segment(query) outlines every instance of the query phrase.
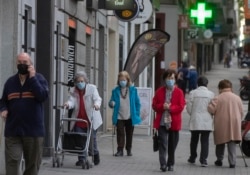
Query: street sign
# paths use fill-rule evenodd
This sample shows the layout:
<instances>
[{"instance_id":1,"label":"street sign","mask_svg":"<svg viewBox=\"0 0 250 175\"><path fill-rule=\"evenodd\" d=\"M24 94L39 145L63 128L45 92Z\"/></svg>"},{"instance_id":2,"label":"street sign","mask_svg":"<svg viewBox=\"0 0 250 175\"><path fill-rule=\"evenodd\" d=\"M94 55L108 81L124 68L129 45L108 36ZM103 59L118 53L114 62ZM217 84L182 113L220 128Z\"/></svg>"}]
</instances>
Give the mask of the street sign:
<instances>
[{"instance_id":1,"label":"street sign","mask_svg":"<svg viewBox=\"0 0 250 175\"><path fill-rule=\"evenodd\" d=\"M209 29L205 30L203 34L204 38L209 39L213 36L213 32Z\"/></svg>"},{"instance_id":2,"label":"street sign","mask_svg":"<svg viewBox=\"0 0 250 175\"><path fill-rule=\"evenodd\" d=\"M206 9L206 3L204 2L198 2L196 7L191 9L190 16L191 18L195 18L196 19L196 23L199 25L203 25L205 24L205 20L211 18L212 18L212 10L210 9Z\"/></svg>"}]
</instances>

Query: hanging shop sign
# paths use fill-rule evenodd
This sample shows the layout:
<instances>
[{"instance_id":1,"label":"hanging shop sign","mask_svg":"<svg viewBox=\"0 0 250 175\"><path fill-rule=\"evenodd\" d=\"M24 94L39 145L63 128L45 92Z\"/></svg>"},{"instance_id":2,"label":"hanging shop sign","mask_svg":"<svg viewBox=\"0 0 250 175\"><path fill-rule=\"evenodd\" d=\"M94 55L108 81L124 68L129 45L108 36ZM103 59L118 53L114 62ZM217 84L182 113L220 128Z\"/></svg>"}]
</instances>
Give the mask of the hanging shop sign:
<instances>
[{"instance_id":1,"label":"hanging shop sign","mask_svg":"<svg viewBox=\"0 0 250 175\"><path fill-rule=\"evenodd\" d=\"M110 10L120 10L129 9L133 9L134 7L134 1L136 0L105 0L105 9Z\"/></svg>"},{"instance_id":2,"label":"hanging shop sign","mask_svg":"<svg viewBox=\"0 0 250 175\"><path fill-rule=\"evenodd\" d=\"M197 28L193 29L188 29L187 32L187 38L190 39L198 39L199 37L199 29Z\"/></svg>"},{"instance_id":3,"label":"hanging shop sign","mask_svg":"<svg viewBox=\"0 0 250 175\"><path fill-rule=\"evenodd\" d=\"M128 22L134 19L138 16L139 12L139 6L138 1L134 1L133 3L134 3L133 9L128 9L118 10L114 10L114 15L120 20L126 22Z\"/></svg>"},{"instance_id":4,"label":"hanging shop sign","mask_svg":"<svg viewBox=\"0 0 250 175\"><path fill-rule=\"evenodd\" d=\"M250 19L250 0L244 0L244 13L245 19Z\"/></svg>"},{"instance_id":5,"label":"hanging shop sign","mask_svg":"<svg viewBox=\"0 0 250 175\"><path fill-rule=\"evenodd\" d=\"M185 29L189 28L189 22L188 15L179 15L178 26L179 29Z\"/></svg>"},{"instance_id":6,"label":"hanging shop sign","mask_svg":"<svg viewBox=\"0 0 250 175\"><path fill-rule=\"evenodd\" d=\"M133 24L141 24L147 21L148 21L152 14L153 10L152 3L151 4L150 0L137 0L139 5L139 13L137 17L133 20L130 22Z\"/></svg>"}]
</instances>

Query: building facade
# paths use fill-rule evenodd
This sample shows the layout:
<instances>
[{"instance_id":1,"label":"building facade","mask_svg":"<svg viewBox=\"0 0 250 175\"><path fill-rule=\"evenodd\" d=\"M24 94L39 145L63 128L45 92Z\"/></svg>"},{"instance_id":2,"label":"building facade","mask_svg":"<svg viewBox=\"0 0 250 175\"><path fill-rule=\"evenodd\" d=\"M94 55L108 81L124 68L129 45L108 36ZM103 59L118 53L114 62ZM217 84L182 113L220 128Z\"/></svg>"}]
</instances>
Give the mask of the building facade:
<instances>
[{"instance_id":1,"label":"building facade","mask_svg":"<svg viewBox=\"0 0 250 175\"><path fill-rule=\"evenodd\" d=\"M105 132L112 128L111 117L112 112L108 107L108 101L110 97L112 88L116 86L118 73L123 69L129 50L137 36L141 33L155 26L154 14L148 23L140 24L131 24L128 22L121 22L114 16L112 11L108 11L103 9L98 9L98 0L45 0L41 1L25 0L15 0L13 1L0 1L0 91L2 91L5 82L7 78L17 72L16 67L16 55L21 52L28 52L31 56L37 71L43 74L49 83L50 91L50 98L45 104L45 118L46 134L44 148L44 156L52 156L57 142L59 129L60 118L63 114L62 106L67 98L75 72L82 70L86 71L91 83L97 86L99 93L103 100L101 111L104 123L98 132ZM154 87L154 62L152 62L144 71L135 83L135 86L150 87ZM4 126L4 122L0 119L0 155L4 157L4 139L3 134ZM4 159L0 159L0 170L4 173Z\"/></svg>"}]
</instances>

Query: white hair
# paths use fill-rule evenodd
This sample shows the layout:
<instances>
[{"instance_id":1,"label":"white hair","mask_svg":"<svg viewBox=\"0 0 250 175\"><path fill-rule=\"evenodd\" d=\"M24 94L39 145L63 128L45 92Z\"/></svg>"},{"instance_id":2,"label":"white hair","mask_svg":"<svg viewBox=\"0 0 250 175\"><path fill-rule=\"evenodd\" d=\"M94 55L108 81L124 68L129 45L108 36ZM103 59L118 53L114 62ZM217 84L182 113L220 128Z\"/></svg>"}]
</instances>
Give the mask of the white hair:
<instances>
[{"instance_id":1,"label":"white hair","mask_svg":"<svg viewBox=\"0 0 250 175\"><path fill-rule=\"evenodd\" d=\"M79 77L83 77L86 83L90 82L89 81L88 77L87 76L86 72L82 71L78 71L75 75L74 78L74 82L76 82L76 81Z\"/></svg>"}]
</instances>

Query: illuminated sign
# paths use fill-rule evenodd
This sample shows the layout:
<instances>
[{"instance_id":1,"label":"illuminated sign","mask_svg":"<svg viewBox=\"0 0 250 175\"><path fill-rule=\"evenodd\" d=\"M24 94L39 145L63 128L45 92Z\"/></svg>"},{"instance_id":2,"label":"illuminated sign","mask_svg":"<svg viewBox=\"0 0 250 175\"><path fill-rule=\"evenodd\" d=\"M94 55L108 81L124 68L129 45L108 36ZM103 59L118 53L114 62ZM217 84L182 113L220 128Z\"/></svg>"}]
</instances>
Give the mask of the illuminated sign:
<instances>
[{"instance_id":1,"label":"illuminated sign","mask_svg":"<svg viewBox=\"0 0 250 175\"><path fill-rule=\"evenodd\" d=\"M198 2L196 7L191 9L190 16L191 18L195 18L196 20L196 24L200 25L204 25L205 24L205 20L208 19L212 18L212 9L207 9L206 6L207 6L205 2Z\"/></svg>"},{"instance_id":2,"label":"illuminated sign","mask_svg":"<svg viewBox=\"0 0 250 175\"><path fill-rule=\"evenodd\" d=\"M105 9L110 10L126 10L124 9L129 10L127 9L131 10L134 9L134 1L136 0L106 0L105 3Z\"/></svg>"}]
</instances>

